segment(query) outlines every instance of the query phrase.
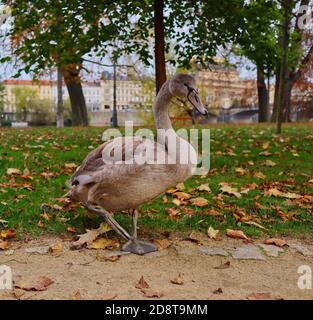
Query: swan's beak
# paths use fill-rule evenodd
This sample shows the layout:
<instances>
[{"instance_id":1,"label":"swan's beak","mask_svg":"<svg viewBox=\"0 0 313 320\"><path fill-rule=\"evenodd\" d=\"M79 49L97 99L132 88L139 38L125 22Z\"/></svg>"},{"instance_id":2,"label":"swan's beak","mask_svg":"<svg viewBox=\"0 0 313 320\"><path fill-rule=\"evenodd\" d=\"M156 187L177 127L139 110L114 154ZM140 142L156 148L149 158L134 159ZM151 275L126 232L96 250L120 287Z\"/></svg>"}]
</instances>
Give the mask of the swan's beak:
<instances>
[{"instance_id":1,"label":"swan's beak","mask_svg":"<svg viewBox=\"0 0 313 320\"><path fill-rule=\"evenodd\" d=\"M205 108L202 103L198 93L196 90L193 90L188 96L188 100L199 113L205 116L209 115L208 114L207 110Z\"/></svg>"}]
</instances>

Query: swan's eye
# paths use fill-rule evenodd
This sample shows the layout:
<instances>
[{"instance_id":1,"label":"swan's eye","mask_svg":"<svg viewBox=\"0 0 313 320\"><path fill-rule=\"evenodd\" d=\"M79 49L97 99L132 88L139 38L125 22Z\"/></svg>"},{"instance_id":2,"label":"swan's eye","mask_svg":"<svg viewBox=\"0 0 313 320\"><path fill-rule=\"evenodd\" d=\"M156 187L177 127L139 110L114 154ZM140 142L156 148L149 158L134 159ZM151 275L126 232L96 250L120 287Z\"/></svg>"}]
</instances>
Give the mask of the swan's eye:
<instances>
[{"instance_id":1,"label":"swan's eye","mask_svg":"<svg viewBox=\"0 0 313 320\"><path fill-rule=\"evenodd\" d=\"M195 95L195 98L196 102L199 102L197 95Z\"/></svg>"}]
</instances>

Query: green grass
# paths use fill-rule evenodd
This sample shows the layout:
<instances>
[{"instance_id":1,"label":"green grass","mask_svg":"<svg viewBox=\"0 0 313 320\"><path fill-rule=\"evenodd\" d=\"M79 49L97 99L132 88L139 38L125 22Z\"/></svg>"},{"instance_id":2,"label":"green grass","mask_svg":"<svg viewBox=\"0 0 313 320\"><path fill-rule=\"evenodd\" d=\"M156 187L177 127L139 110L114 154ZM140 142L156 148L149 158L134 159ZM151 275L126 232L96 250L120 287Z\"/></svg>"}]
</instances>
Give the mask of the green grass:
<instances>
[{"instance_id":1,"label":"green grass","mask_svg":"<svg viewBox=\"0 0 313 320\"><path fill-rule=\"evenodd\" d=\"M172 219L164 208L176 207L172 202L172 195L167 195L168 203L163 202L163 196L142 207L140 223L143 232L189 232L193 230L206 231L209 225L224 232L227 228L242 229L247 235L256 237L263 234L272 235L287 235L304 236L311 235L313 230L313 184L308 182L313 178L313 126L308 124L286 125L280 138L274 134L274 128L268 125L240 126L214 126L211 130L211 172L205 176L195 176L185 183L185 192L191 193L193 197L203 197L208 199L209 205L203 208L198 208L190 205L178 207L180 211L179 219ZM79 233L84 230L84 209L77 207L62 210L46 209L46 215L42 216L43 212L41 204L52 204L65 205L55 200L67 191L66 183L73 171L65 168L65 164L74 163L78 165L90 151L101 143L102 128L67 128L60 130L52 128L35 128L31 129L0 129L0 219L7 220L8 224L0 224L0 229L14 229L20 238L26 235L34 236L41 234L66 234L68 227L75 227ZM258 186L240 198L220 194L219 185L222 181L231 183L233 187L239 188L255 182ZM290 192L309 197L295 201L280 197L267 196L263 193L272 186L283 192ZM267 231L236 221L234 214L239 209L254 221L265 227ZM32 180L18 176L7 176L7 168L15 168L23 172L25 168L29 169ZM128 228L131 222L128 216L117 214L117 220ZM197 191L196 187L206 183L210 184L211 193ZM209 216L204 213L211 208L221 213L219 217ZM271 156L260 156L265 142L269 142L267 150ZM280 209L287 217L286 221L277 215L275 207ZM273 167L264 166L264 160L271 160L277 164ZM239 167L245 168L246 172L243 176L234 171ZM261 172L267 177L263 180L253 176L257 172ZM264 207L260 208L256 205L256 201ZM94 226L100 219L94 218ZM43 223L43 227L38 226L39 221ZM290 219L287 215L293 215L294 219ZM228 155L232 151L234 156Z\"/></svg>"}]
</instances>

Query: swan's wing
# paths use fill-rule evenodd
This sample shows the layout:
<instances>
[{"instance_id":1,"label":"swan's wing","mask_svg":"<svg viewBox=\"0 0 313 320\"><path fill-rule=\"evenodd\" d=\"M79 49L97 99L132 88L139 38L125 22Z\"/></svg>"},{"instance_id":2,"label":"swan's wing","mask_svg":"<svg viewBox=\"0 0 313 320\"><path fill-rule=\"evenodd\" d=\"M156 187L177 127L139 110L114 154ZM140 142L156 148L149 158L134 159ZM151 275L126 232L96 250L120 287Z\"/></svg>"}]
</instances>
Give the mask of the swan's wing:
<instances>
[{"instance_id":1,"label":"swan's wing","mask_svg":"<svg viewBox=\"0 0 313 320\"><path fill-rule=\"evenodd\" d=\"M167 152L163 146L149 139L137 140L132 137L121 137L108 141L89 153L81 165L72 177L70 181L72 185L83 185L100 182L106 180L114 180L127 175L129 176L138 174L145 169L145 166L140 164L155 163L157 156L159 161L167 158Z\"/></svg>"}]
</instances>

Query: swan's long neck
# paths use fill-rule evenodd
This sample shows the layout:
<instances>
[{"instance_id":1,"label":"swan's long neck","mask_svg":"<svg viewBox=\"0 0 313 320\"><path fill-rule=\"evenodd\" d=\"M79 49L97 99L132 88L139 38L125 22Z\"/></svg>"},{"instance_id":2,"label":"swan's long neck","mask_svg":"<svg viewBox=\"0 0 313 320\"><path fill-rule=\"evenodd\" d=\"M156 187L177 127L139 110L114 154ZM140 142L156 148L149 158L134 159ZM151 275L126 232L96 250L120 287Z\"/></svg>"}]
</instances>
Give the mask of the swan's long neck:
<instances>
[{"instance_id":1,"label":"swan's long neck","mask_svg":"<svg viewBox=\"0 0 313 320\"><path fill-rule=\"evenodd\" d=\"M172 129L172 127L169 115L169 108L172 97L172 96L169 90L169 81L166 81L162 87L161 88L156 98L154 105L154 116L156 129Z\"/></svg>"}]
</instances>

